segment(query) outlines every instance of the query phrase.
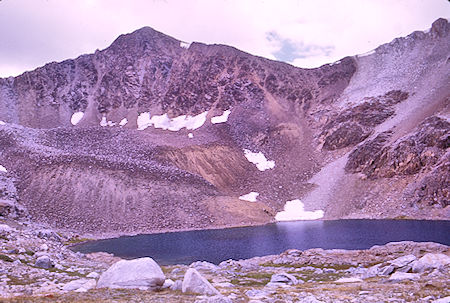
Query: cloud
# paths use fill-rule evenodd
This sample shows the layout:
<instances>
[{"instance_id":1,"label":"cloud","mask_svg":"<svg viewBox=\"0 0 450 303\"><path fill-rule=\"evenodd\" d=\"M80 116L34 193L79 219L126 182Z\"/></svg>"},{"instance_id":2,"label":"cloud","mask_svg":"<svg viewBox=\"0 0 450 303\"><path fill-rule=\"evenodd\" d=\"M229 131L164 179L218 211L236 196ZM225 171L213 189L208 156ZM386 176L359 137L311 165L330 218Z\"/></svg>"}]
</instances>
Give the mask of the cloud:
<instances>
[{"instance_id":1,"label":"cloud","mask_svg":"<svg viewBox=\"0 0 450 303\"><path fill-rule=\"evenodd\" d=\"M59 61L105 48L120 34L131 32L146 25L183 41L227 44L256 55L273 59L277 58L305 66L336 61L345 56L366 52L397 37L406 35L415 30L425 30L438 17L450 18L450 5L444 0L394 0L342 0L338 1L320 0L284 0L280 1L258 0L190 0L168 0L162 1L132 0L128 1L118 0L2 0L0 4L0 76L15 75L52 61ZM266 39L270 33L277 34L279 41Z\"/></svg>"},{"instance_id":2,"label":"cloud","mask_svg":"<svg viewBox=\"0 0 450 303\"><path fill-rule=\"evenodd\" d=\"M272 53L276 59L282 61L292 63L299 59L303 59L317 57L327 57L331 54L335 47L331 45L319 45L311 44L307 45L302 41L297 41L297 42L287 38L282 38L278 33L274 32L268 32L267 35L267 40L272 43L273 43L279 48Z\"/></svg>"}]
</instances>

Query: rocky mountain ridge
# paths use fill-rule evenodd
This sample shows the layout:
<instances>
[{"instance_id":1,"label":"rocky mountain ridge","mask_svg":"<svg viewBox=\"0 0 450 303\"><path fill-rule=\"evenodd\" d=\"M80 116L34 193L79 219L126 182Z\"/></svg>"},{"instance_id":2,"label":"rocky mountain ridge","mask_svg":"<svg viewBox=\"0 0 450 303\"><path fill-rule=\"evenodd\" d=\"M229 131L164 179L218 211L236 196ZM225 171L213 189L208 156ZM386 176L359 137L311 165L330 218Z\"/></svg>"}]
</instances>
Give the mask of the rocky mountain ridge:
<instances>
[{"instance_id":1,"label":"rocky mountain ridge","mask_svg":"<svg viewBox=\"0 0 450 303\"><path fill-rule=\"evenodd\" d=\"M58 63L52 63L14 78L0 79L0 163L8 170L0 175L14 184L18 195L4 199L25 206L33 220L55 227L91 233L129 233L258 224L271 222L287 201L302 200L305 211L324 210L325 218L449 218L449 75L448 70L450 47L448 20L438 19L428 32L416 32L379 47L369 54L344 58L337 62L314 69L303 69L251 55L225 45L186 44L147 27L119 37L107 49ZM238 198L256 192L256 203Z\"/></svg>"}]
</instances>

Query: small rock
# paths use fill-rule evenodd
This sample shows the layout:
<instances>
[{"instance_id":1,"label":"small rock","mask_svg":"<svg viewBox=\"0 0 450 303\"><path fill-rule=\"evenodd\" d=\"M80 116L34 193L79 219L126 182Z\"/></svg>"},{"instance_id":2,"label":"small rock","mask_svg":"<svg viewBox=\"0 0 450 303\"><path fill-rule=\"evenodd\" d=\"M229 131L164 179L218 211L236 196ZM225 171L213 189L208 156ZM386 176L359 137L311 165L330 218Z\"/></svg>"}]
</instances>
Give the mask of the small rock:
<instances>
[{"instance_id":1,"label":"small rock","mask_svg":"<svg viewBox=\"0 0 450 303\"><path fill-rule=\"evenodd\" d=\"M188 267L194 268L197 270L202 270L213 271L213 272L218 270L220 268L216 265L205 261L196 261L198 262L194 262Z\"/></svg>"},{"instance_id":2,"label":"small rock","mask_svg":"<svg viewBox=\"0 0 450 303\"><path fill-rule=\"evenodd\" d=\"M275 274L271 276L271 279L269 283L281 283L289 285L295 285L299 283L297 279L292 275L287 273L282 273L278 274Z\"/></svg>"},{"instance_id":3,"label":"small rock","mask_svg":"<svg viewBox=\"0 0 450 303\"><path fill-rule=\"evenodd\" d=\"M367 295L371 293L368 291L361 291L357 294L361 296L363 295Z\"/></svg>"},{"instance_id":4,"label":"small rock","mask_svg":"<svg viewBox=\"0 0 450 303\"><path fill-rule=\"evenodd\" d=\"M355 277L345 277L347 278L343 277L345 278L341 278L335 281L335 283L352 283L363 282L363 280L359 278Z\"/></svg>"},{"instance_id":5,"label":"small rock","mask_svg":"<svg viewBox=\"0 0 450 303\"><path fill-rule=\"evenodd\" d=\"M393 271L394 273L395 267L392 265L388 265L386 266L385 266L381 268L380 269L378 273L378 275L382 275L385 276L390 275Z\"/></svg>"},{"instance_id":6,"label":"small rock","mask_svg":"<svg viewBox=\"0 0 450 303\"><path fill-rule=\"evenodd\" d=\"M431 303L450 303L450 296L446 296L448 297L441 298L434 301Z\"/></svg>"},{"instance_id":7,"label":"small rock","mask_svg":"<svg viewBox=\"0 0 450 303\"><path fill-rule=\"evenodd\" d=\"M252 289L245 292L245 293L249 298L258 299L262 299L267 297L270 293L266 291L262 290L254 289Z\"/></svg>"},{"instance_id":8,"label":"small rock","mask_svg":"<svg viewBox=\"0 0 450 303\"><path fill-rule=\"evenodd\" d=\"M90 278L97 279L100 275L96 272L92 272L90 273L85 277Z\"/></svg>"},{"instance_id":9,"label":"small rock","mask_svg":"<svg viewBox=\"0 0 450 303\"><path fill-rule=\"evenodd\" d=\"M171 288L171 285L172 287L175 283L174 281L170 279L166 279L162 287L162 289Z\"/></svg>"},{"instance_id":10,"label":"small rock","mask_svg":"<svg viewBox=\"0 0 450 303\"><path fill-rule=\"evenodd\" d=\"M232 303L232 300L229 298L225 296L221 295L215 295L210 297L199 299L201 300L197 300L193 303Z\"/></svg>"},{"instance_id":11,"label":"small rock","mask_svg":"<svg viewBox=\"0 0 450 303\"><path fill-rule=\"evenodd\" d=\"M412 266L410 265L406 265L402 267L396 269L396 272L405 272L403 273L409 272L412 268Z\"/></svg>"},{"instance_id":12,"label":"small rock","mask_svg":"<svg viewBox=\"0 0 450 303\"><path fill-rule=\"evenodd\" d=\"M75 291L81 288L82 288L86 291L95 287L96 285L96 281L93 279L79 279L77 280L71 281L63 286L62 290L67 291Z\"/></svg>"},{"instance_id":13,"label":"small rock","mask_svg":"<svg viewBox=\"0 0 450 303\"><path fill-rule=\"evenodd\" d=\"M16 230L8 225L4 224L0 224L0 233L6 233L11 232Z\"/></svg>"},{"instance_id":14,"label":"small rock","mask_svg":"<svg viewBox=\"0 0 450 303\"><path fill-rule=\"evenodd\" d=\"M326 302L322 301L319 300L315 297L311 295L300 299L299 300L298 302L301 303L324 303Z\"/></svg>"},{"instance_id":15,"label":"small rock","mask_svg":"<svg viewBox=\"0 0 450 303\"><path fill-rule=\"evenodd\" d=\"M170 289L174 291L182 290L182 281L180 280L176 280L172 286L170 286Z\"/></svg>"},{"instance_id":16,"label":"small rock","mask_svg":"<svg viewBox=\"0 0 450 303\"><path fill-rule=\"evenodd\" d=\"M229 282L220 282L218 283L213 284L217 287L228 288L232 288L236 286Z\"/></svg>"},{"instance_id":17,"label":"small rock","mask_svg":"<svg viewBox=\"0 0 450 303\"><path fill-rule=\"evenodd\" d=\"M367 269L365 273L362 274L362 278L365 279L366 279L377 276L379 274L380 270L381 264L377 264Z\"/></svg>"},{"instance_id":18,"label":"small rock","mask_svg":"<svg viewBox=\"0 0 450 303\"><path fill-rule=\"evenodd\" d=\"M42 251L47 251L48 249L48 245L44 243L45 244L40 245L39 250Z\"/></svg>"},{"instance_id":19,"label":"small rock","mask_svg":"<svg viewBox=\"0 0 450 303\"><path fill-rule=\"evenodd\" d=\"M60 242L62 241L62 238L55 232L49 229L42 229L37 231L33 233L38 237L42 239L54 240Z\"/></svg>"},{"instance_id":20,"label":"small rock","mask_svg":"<svg viewBox=\"0 0 450 303\"><path fill-rule=\"evenodd\" d=\"M35 263L35 266L38 267L48 269L53 267L53 263L51 259L47 256L46 255L38 257Z\"/></svg>"},{"instance_id":21,"label":"small rock","mask_svg":"<svg viewBox=\"0 0 450 303\"><path fill-rule=\"evenodd\" d=\"M194 293L210 295L218 295L219 293L204 277L200 275L200 274L197 270L193 268L189 268L186 273L183 280L182 285L182 291L183 293L187 292Z\"/></svg>"},{"instance_id":22,"label":"small rock","mask_svg":"<svg viewBox=\"0 0 450 303\"><path fill-rule=\"evenodd\" d=\"M389 277L389 281L394 281L411 280L416 280L420 278L420 276L419 274L407 273L399 272L395 272Z\"/></svg>"}]
</instances>

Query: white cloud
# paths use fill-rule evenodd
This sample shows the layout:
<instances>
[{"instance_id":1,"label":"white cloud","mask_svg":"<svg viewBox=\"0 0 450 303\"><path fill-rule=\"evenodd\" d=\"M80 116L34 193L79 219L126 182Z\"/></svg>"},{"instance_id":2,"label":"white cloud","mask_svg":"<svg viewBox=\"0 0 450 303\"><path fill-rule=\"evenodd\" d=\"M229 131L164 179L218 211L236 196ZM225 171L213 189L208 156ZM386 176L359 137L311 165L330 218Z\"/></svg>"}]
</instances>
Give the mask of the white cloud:
<instances>
[{"instance_id":1,"label":"white cloud","mask_svg":"<svg viewBox=\"0 0 450 303\"><path fill-rule=\"evenodd\" d=\"M306 58L297 58L290 61L296 64L305 65L328 63L335 61L345 56L366 52L399 36L404 36L415 30L425 30L438 17L450 18L450 7L445 0L400 0L396 1L384 0L343 0L339 1L319 0L294 0L274 1L252 0L220 0L216 1L204 0L187 1L181 0L152 1L142 0L127 1L117 0L86 0L82 1L60 0L2 0L0 4L0 71L0 76L14 75L52 61L59 61L107 47L118 35L133 31L144 26L148 26L186 42L198 41L208 43L218 43L231 45L253 54L271 58L275 58L273 54L280 50L276 42L266 40L268 33L275 32L283 39L287 39L296 45L324 47L333 46L333 51L328 54L320 54Z\"/></svg>"}]
</instances>

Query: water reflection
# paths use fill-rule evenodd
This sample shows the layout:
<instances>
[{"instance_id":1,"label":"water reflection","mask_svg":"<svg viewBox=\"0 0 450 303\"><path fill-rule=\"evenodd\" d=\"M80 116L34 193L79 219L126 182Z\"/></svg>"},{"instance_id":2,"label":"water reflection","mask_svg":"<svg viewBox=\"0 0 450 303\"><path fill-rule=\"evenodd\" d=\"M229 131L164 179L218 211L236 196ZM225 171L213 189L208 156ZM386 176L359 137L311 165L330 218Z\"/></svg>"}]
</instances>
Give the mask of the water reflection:
<instances>
[{"instance_id":1,"label":"water reflection","mask_svg":"<svg viewBox=\"0 0 450 303\"><path fill-rule=\"evenodd\" d=\"M193 231L124 237L96 241L75 246L74 250L86 253L100 251L108 252L124 258L133 258L149 256L161 264L189 264L194 261L201 260L217 263L229 259L243 259L272 254L278 254L288 249L294 248L302 250L319 247L326 249L365 249L375 245L381 245L388 242L409 240L414 241L425 241L436 242L449 245L448 229L450 231L450 221L377 220L337 220L335 221L307 221L283 222L261 226L212 230Z\"/></svg>"}]
</instances>

